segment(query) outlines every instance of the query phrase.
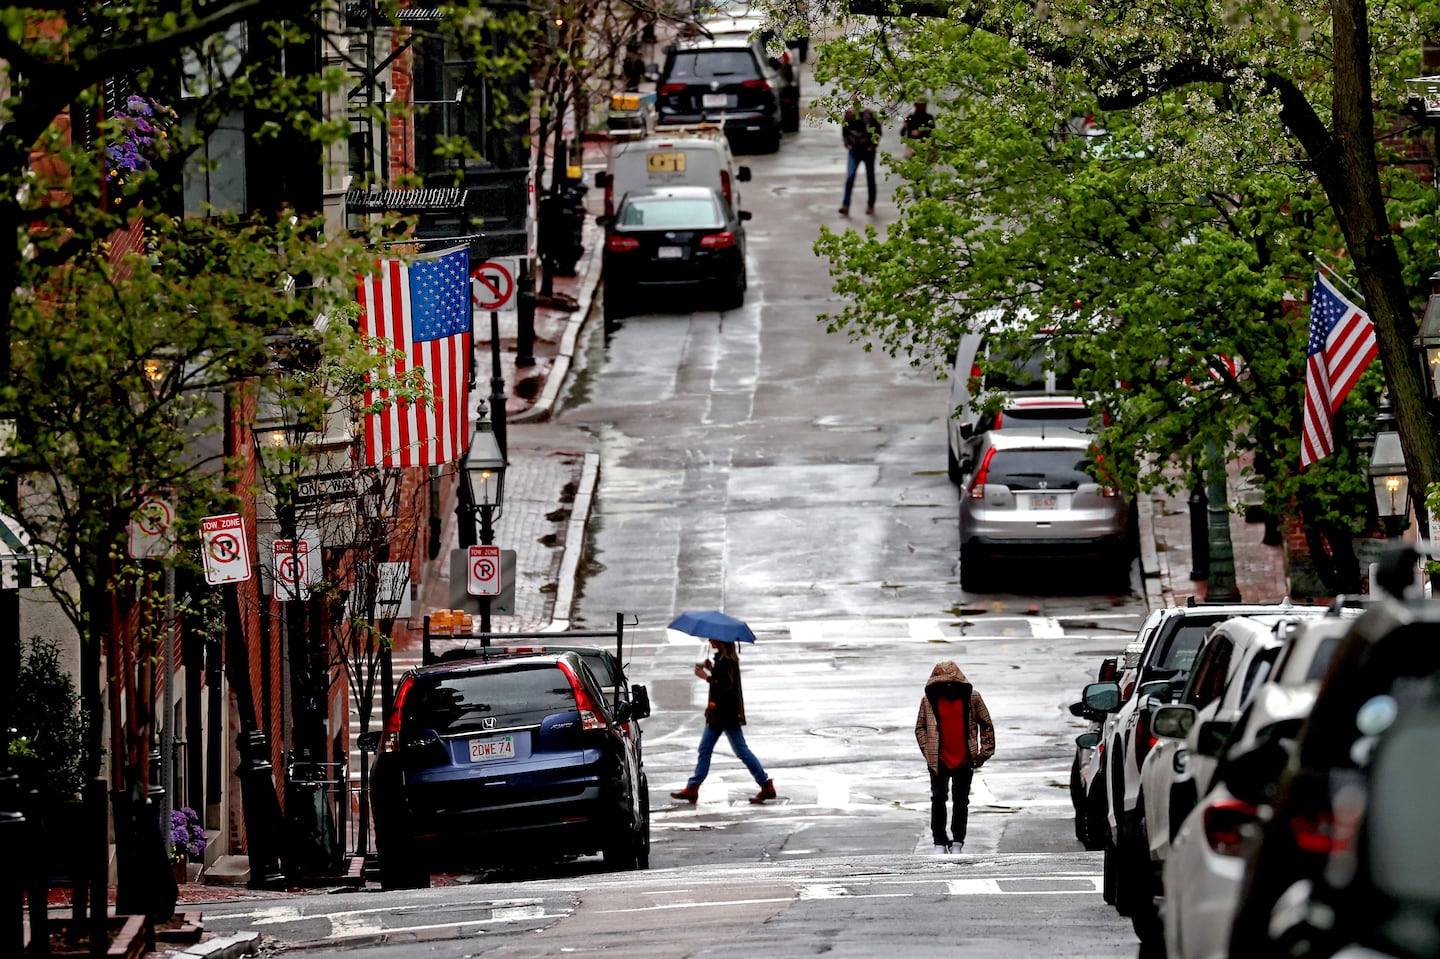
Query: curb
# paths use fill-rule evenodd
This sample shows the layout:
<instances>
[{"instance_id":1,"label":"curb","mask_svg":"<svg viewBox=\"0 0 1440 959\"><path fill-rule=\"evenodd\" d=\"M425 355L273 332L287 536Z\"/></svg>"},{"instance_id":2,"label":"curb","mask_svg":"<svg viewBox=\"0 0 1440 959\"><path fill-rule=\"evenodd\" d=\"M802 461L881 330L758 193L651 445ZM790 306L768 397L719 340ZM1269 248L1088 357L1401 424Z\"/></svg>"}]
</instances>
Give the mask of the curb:
<instances>
[{"instance_id":1,"label":"curb","mask_svg":"<svg viewBox=\"0 0 1440 959\"><path fill-rule=\"evenodd\" d=\"M562 632L569 628L575 597L575 588L590 513L598 480L600 458L597 452L587 452L584 457L580 482L566 529L566 534L552 621L543 631L548 632Z\"/></svg>"},{"instance_id":2,"label":"curb","mask_svg":"<svg viewBox=\"0 0 1440 959\"><path fill-rule=\"evenodd\" d=\"M546 377L541 394L529 409L510 418L508 422L519 423L543 421L549 418L572 365L579 336L589 319L595 292L600 280L599 259L603 240L597 241L592 230L584 278L578 286L577 309L570 313L552 366Z\"/></svg>"},{"instance_id":3,"label":"curb","mask_svg":"<svg viewBox=\"0 0 1440 959\"><path fill-rule=\"evenodd\" d=\"M171 954L170 959L237 959L237 957L258 955L260 934L256 932L242 932L231 935L207 939L189 946L183 951Z\"/></svg>"}]
</instances>

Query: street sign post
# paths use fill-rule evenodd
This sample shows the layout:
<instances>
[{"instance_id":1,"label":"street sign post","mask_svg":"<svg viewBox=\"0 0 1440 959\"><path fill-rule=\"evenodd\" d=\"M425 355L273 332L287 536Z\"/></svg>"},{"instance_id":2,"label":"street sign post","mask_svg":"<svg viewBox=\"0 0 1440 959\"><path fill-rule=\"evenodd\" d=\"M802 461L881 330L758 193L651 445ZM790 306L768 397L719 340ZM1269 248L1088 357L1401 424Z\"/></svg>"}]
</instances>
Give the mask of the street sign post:
<instances>
[{"instance_id":1,"label":"street sign post","mask_svg":"<svg viewBox=\"0 0 1440 959\"><path fill-rule=\"evenodd\" d=\"M448 607L478 613L486 598L469 592L469 580L472 565L468 547L452 549L451 554ZM515 611L515 592L517 553L512 549L499 549L499 592L489 599L491 613L495 615L513 615Z\"/></svg>"},{"instance_id":2,"label":"street sign post","mask_svg":"<svg viewBox=\"0 0 1440 959\"><path fill-rule=\"evenodd\" d=\"M467 591L470 595L489 597L497 596L501 593L502 581L500 566L500 547L491 545L473 545L468 548L468 560Z\"/></svg>"},{"instance_id":3,"label":"street sign post","mask_svg":"<svg viewBox=\"0 0 1440 959\"><path fill-rule=\"evenodd\" d=\"M481 264L471 272L472 302L480 311L497 312L514 312L517 308L517 284L520 273L518 259L513 257L493 258Z\"/></svg>"},{"instance_id":4,"label":"street sign post","mask_svg":"<svg viewBox=\"0 0 1440 959\"><path fill-rule=\"evenodd\" d=\"M272 570L275 586L275 598L280 601L304 600L309 598L311 587L320 581L321 552L318 537L311 533L306 533L296 540L274 540L272 547Z\"/></svg>"},{"instance_id":5,"label":"street sign post","mask_svg":"<svg viewBox=\"0 0 1440 959\"><path fill-rule=\"evenodd\" d=\"M168 498L161 494L146 494L137 507L129 527L129 555L136 559L157 559L174 553L178 549L174 533L175 510Z\"/></svg>"},{"instance_id":6,"label":"street sign post","mask_svg":"<svg viewBox=\"0 0 1440 959\"><path fill-rule=\"evenodd\" d=\"M202 555L207 581L211 586L248 581L253 575L246 533L242 517L238 514L231 513L201 518Z\"/></svg>"}]
</instances>

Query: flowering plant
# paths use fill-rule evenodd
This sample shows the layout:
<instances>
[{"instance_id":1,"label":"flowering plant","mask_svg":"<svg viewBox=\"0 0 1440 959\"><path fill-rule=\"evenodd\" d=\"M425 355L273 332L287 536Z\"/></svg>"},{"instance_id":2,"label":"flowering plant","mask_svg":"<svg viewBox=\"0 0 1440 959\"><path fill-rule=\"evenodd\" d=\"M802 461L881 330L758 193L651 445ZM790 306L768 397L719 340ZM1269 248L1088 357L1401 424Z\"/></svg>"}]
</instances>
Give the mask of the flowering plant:
<instances>
[{"instance_id":1,"label":"flowering plant","mask_svg":"<svg viewBox=\"0 0 1440 959\"><path fill-rule=\"evenodd\" d=\"M150 169L150 158L157 148L157 140L165 138L169 127L176 121L176 114L172 109L148 97L131 95L116 111L114 117L119 123L119 135L106 149L108 164L107 178L117 185L124 186L128 174Z\"/></svg>"},{"instance_id":2,"label":"flowering plant","mask_svg":"<svg viewBox=\"0 0 1440 959\"><path fill-rule=\"evenodd\" d=\"M205 832L197 813L191 807L182 807L171 812L170 845L170 857L173 862L181 862L189 858L199 858L206 848Z\"/></svg>"}]
</instances>

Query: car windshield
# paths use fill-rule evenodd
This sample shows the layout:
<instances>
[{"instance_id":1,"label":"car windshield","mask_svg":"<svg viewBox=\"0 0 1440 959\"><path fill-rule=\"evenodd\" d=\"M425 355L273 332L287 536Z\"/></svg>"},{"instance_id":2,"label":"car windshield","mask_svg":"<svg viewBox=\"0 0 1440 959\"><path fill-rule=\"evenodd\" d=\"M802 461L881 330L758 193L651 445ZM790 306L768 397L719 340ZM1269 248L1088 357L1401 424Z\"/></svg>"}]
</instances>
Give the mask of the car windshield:
<instances>
[{"instance_id":1,"label":"car windshield","mask_svg":"<svg viewBox=\"0 0 1440 959\"><path fill-rule=\"evenodd\" d=\"M753 77L757 73L754 61L748 49L709 49L705 50L681 50L674 54L667 77L671 81L690 82L715 78L727 78L736 76Z\"/></svg>"},{"instance_id":2,"label":"car windshield","mask_svg":"<svg viewBox=\"0 0 1440 959\"><path fill-rule=\"evenodd\" d=\"M1337 635L1327 637L1318 644L1305 676L1306 681L1318 681L1323 679L1329 667L1331 661L1340 644L1343 637Z\"/></svg>"},{"instance_id":3,"label":"car windshield","mask_svg":"<svg viewBox=\"0 0 1440 959\"><path fill-rule=\"evenodd\" d=\"M1052 350L1048 340L1039 340L1028 346L1018 345L1004 352L992 354L989 358L991 364L986 380L987 389L1012 392L1038 391L1047 389L1046 369L1054 369L1055 389L1061 393L1075 390L1074 374L1065 356Z\"/></svg>"},{"instance_id":4,"label":"car windshield","mask_svg":"<svg viewBox=\"0 0 1440 959\"><path fill-rule=\"evenodd\" d=\"M705 197L676 199L655 197L635 199L625 203L618 215L618 225L631 227L673 228L677 227L698 228L720 226L722 222L713 200Z\"/></svg>"},{"instance_id":5,"label":"car windshield","mask_svg":"<svg viewBox=\"0 0 1440 959\"><path fill-rule=\"evenodd\" d=\"M402 723L408 730L431 729L442 735L539 723L545 716L575 709L575 697L565 674L552 662L476 672L449 672L417 675L402 707Z\"/></svg>"},{"instance_id":6,"label":"car windshield","mask_svg":"<svg viewBox=\"0 0 1440 959\"><path fill-rule=\"evenodd\" d=\"M1086 430L1089 422L1089 412L1082 407L1052 407L1019 406L1002 409L999 424L1001 428L1030 429L1050 427Z\"/></svg>"},{"instance_id":7,"label":"car windshield","mask_svg":"<svg viewBox=\"0 0 1440 959\"><path fill-rule=\"evenodd\" d=\"M1004 485L1013 490L1044 489L1075 489L1082 485L1095 482L1089 471L1093 465L1083 450L1062 448L1058 449L1029 449L997 450L989 462L984 482Z\"/></svg>"}]
</instances>

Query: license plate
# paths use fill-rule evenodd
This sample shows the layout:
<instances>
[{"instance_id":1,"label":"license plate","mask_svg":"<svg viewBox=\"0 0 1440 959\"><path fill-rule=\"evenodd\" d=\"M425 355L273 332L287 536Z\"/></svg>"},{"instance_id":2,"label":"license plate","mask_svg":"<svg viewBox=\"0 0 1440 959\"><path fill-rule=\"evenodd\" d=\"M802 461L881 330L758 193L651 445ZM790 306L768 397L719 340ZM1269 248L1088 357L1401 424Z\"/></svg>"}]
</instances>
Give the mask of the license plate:
<instances>
[{"instance_id":1,"label":"license plate","mask_svg":"<svg viewBox=\"0 0 1440 959\"><path fill-rule=\"evenodd\" d=\"M1030 505L1032 509L1045 509L1052 510L1057 508L1057 496L1054 494L1030 494Z\"/></svg>"},{"instance_id":2,"label":"license plate","mask_svg":"<svg viewBox=\"0 0 1440 959\"><path fill-rule=\"evenodd\" d=\"M470 761L479 762L499 759L514 758L515 754L514 736L505 736L500 738L481 740L470 740L469 745Z\"/></svg>"},{"instance_id":3,"label":"license plate","mask_svg":"<svg viewBox=\"0 0 1440 959\"><path fill-rule=\"evenodd\" d=\"M728 106L729 102L729 95L716 93L702 94L702 106L708 108L722 108Z\"/></svg>"},{"instance_id":4,"label":"license plate","mask_svg":"<svg viewBox=\"0 0 1440 959\"><path fill-rule=\"evenodd\" d=\"M657 259L678 259L683 258L683 248L676 246L660 246L657 250Z\"/></svg>"}]
</instances>

